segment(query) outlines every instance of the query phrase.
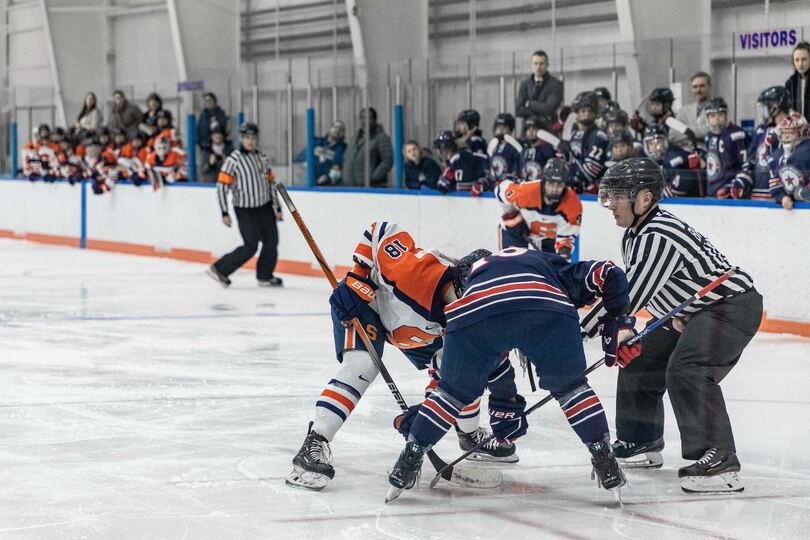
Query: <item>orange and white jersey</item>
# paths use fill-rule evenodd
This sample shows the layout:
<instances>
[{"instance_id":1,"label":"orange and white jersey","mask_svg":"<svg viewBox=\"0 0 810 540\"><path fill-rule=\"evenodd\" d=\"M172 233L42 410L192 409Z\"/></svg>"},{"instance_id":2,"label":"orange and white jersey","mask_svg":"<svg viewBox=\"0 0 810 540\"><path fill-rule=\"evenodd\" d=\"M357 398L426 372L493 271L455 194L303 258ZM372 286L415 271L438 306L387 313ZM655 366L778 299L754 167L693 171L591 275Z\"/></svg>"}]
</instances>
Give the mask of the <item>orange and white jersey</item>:
<instances>
[{"instance_id":1,"label":"orange and white jersey","mask_svg":"<svg viewBox=\"0 0 810 540\"><path fill-rule=\"evenodd\" d=\"M559 252L560 248L565 247L573 248L574 242L579 233L582 213L582 206L581 202L573 190L566 188L561 199L557 204L549 205L544 203L542 193L542 180L517 183L507 180L502 182L495 188L495 196L503 206L504 214L518 209L529 230L531 242L538 248L545 239L553 239L555 243L555 250Z\"/></svg>"},{"instance_id":2,"label":"orange and white jersey","mask_svg":"<svg viewBox=\"0 0 810 540\"><path fill-rule=\"evenodd\" d=\"M355 272L372 280L379 287L370 305L378 313L387 333L389 342L401 350L426 346L441 336L445 322L443 295L447 288L452 286L452 264L439 253L418 248L410 234L394 223L381 221L372 223L365 232L353 255L355 263Z\"/></svg>"}]
</instances>

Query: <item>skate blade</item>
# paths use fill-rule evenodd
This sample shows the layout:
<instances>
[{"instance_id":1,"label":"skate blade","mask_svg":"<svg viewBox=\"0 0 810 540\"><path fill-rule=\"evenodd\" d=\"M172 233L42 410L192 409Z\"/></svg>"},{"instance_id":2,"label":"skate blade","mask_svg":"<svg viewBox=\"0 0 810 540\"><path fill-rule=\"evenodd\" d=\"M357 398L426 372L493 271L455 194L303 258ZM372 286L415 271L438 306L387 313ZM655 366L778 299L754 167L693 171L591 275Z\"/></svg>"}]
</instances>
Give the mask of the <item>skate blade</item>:
<instances>
[{"instance_id":1,"label":"skate blade","mask_svg":"<svg viewBox=\"0 0 810 540\"><path fill-rule=\"evenodd\" d=\"M387 492L385 499L385 504L392 502L398 498L405 490L404 488L398 488L394 486L390 486Z\"/></svg>"},{"instance_id":2,"label":"skate blade","mask_svg":"<svg viewBox=\"0 0 810 540\"><path fill-rule=\"evenodd\" d=\"M204 272L218 283L224 288L228 288L229 284L225 282L222 281L214 272L209 269L208 269Z\"/></svg>"},{"instance_id":3,"label":"skate blade","mask_svg":"<svg viewBox=\"0 0 810 540\"><path fill-rule=\"evenodd\" d=\"M472 461L480 462L499 463L516 463L519 461L519 457L516 453L509 456L499 457L493 456L489 454L483 453L474 453L469 456L465 459Z\"/></svg>"},{"instance_id":4,"label":"skate blade","mask_svg":"<svg viewBox=\"0 0 810 540\"><path fill-rule=\"evenodd\" d=\"M681 487L683 491L687 493L708 494L716 494L740 492L744 491L744 486L739 477L739 472L729 472L711 476L689 476L681 478Z\"/></svg>"},{"instance_id":5,"label":"skate blade","mask_svg":"<svg viewBox=\"0 0 810 540\"><path fill-rule=\"evenodd\" d=\"M622 468L649 469L657 469L663 467L663 459L660 452L648 452L648 453L635 456L628 458L616 458L617 461Z\"/></svg>"},{"instance_id":6,"label":"skate blade","mask_svg":"<svg viewBox=\"0 0 810 540\"><path fill-rule=\"evenodd\" d=\"M326 475L303 470L295 467L285 480L286 484L293 487L305 489L313 491L320 491L324 489L328 483L329 479Z\"/></svg>"}]
</instances>

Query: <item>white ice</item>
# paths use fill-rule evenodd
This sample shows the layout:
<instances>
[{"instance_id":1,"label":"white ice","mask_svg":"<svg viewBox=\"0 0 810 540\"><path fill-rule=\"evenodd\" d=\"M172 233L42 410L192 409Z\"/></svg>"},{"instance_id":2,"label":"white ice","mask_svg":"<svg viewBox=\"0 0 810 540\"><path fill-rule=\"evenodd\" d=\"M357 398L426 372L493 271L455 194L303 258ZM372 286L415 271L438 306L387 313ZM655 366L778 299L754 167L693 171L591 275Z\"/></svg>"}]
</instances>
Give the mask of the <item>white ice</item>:
<instances>
[{"instance_id":1,"label":"white ice","mask_svg":"<svg viewBox=\"0 0 810 540\"><path fill-rule=\"evenodd\" d=\"M743 465L744 493L724 496L689 496L680 490L675 471L683 464L675 422L668 407L663 470L629 473L623 509L616 508L612 495L591 483L589 457L553 401L531 416L529 434L519 441L520 463L504 467L505 484L497 490L470 490L443 483L431 491L426 482L384 506L388 472L404 442L390 426L397 407L382 380L376 381L332 444L337 475L323 492L309 492L284 486L291 459L300 446L318 394L336 369L325 279L286 276L284 289L261 289L249 271L239 271L226 291L203 274L203 265L0 240L0 359L0 538L264 538L268 539L469 538L808 538L810 531L810 340L786 335L758 334L723 385ZM413 369L398 351L387 347L384 360L409 402L419 401L427 376ZM590 378L613 421L616 371L601 367ZM435 448L447 461L460 453L452 433ZM591 362L599 358L598 343L585 344ZM530 395L525 380L520 380L530 404L545 394Z\"/></svg>"}]
</instances>

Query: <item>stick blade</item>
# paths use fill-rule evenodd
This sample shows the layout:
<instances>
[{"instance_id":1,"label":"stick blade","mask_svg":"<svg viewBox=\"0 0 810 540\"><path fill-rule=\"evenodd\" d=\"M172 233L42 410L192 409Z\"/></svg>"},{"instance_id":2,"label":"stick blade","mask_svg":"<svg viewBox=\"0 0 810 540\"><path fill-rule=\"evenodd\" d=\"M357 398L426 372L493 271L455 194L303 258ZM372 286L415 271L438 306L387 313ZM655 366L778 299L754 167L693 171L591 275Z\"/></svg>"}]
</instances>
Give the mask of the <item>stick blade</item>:
<instances>
[{"instance_id":1,"label":"stick blade","mask_svg":"<svg viewBox=\"0 0 810 540\"><path fill-rule=\"evenodd\" d=\"M501 472L497 470L491 469L465 468L453 467L441 473L437 473L432 479L429 485L430 488L434 488L442 477L450 482L465 487L480 489L494 489L500 487L503 483L503 476Z\"/></svg>"}]
</instances>

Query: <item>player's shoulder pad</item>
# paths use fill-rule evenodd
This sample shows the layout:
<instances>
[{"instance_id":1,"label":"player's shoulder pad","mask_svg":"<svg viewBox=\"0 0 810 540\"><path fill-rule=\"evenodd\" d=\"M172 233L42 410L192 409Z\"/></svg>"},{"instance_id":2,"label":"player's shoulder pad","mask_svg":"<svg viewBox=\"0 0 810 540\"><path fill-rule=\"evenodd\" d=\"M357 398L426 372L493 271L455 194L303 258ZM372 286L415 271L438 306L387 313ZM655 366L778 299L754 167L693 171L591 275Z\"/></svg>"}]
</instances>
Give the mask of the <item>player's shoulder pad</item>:
<instances>
[{"instance_id":1,"label":"player's shoulder pad","mask_svg":"<svg viewBox=\"0 0 810 540\"><path fill-rule=\"evenodd\" d=\"M682 155L679 154L669 160L669 165L674 168L684 163L684 160Z\"/></svg>"},{"instance_id":2,"label":"player's shoulder pad","mask_svg":"<svg viewBox=\"0 0 810 540\"><path fill-rule=\"evenodd\" d=\"M600 129L598 129L594 131L595 136L607 142L609 138L606 132Z\"/></svg>"},{"instance_id":3,"label":"player's shoulder pad","mask_svg":"<svg viewBox=\"0 0 810 540\"><path fill-rule=\"evenodd\" d=\"M461 152L458 152L451 156L448 162L450 165L454 164L460 160L461 156Z\"/></svg>"},{"instance_id":4,"label":"player's shoulder pad","mask_svg":"<svg viewBox=\"0 0 810 540\"><path fill-rule=\"evenodd\" d=\"M731 140L737 141L738 140L744 140L747 135L745 131L741 128L737 127L730 135Z\"/></svg>"}]
</instances>

